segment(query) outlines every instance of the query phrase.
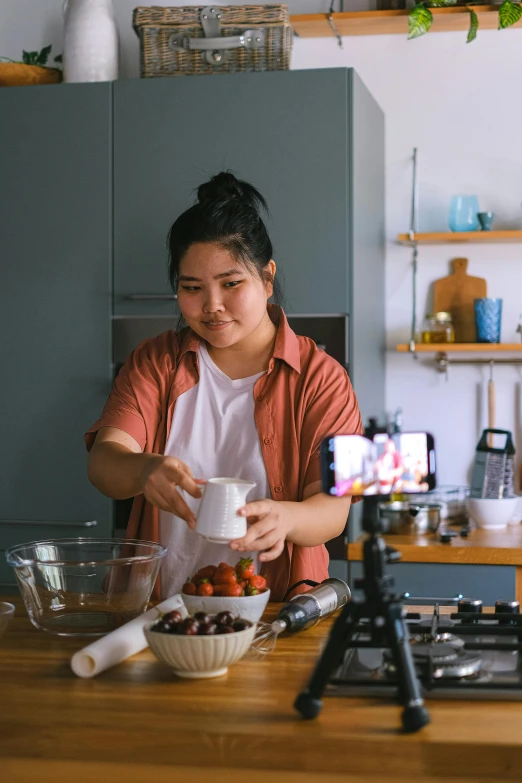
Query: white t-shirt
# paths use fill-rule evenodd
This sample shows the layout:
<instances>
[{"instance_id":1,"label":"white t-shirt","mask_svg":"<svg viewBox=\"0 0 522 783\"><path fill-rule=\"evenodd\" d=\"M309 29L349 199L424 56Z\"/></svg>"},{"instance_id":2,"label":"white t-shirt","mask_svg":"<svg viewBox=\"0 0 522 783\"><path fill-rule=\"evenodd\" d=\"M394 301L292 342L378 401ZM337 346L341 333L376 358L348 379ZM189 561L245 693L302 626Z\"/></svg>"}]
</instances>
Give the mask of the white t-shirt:
<instances>
[{"instance_id":1,"label":"white t-shirt","mask_svg":"<svg viewBox=\"0 0 522 783\"><path fill-rule=\"evenodd\" d=\"M256 487L248 494L247 501L270 497L269 485L254 418L254 385L263 372L246 378L232 380L215 365L208 352L205 343L201 342L198 352L199 362L199 383L177 398L171 428L165 448L165 455L176 456L188 465L196 478L233 477L256 482ZM187 578L191 577L200 567L217 564L222 561L235 564L240 557L245 557L246 553L239 554L227 545L211 543L189 528L185 521L174 515L160 510L159 517L160 543L168 548L168 553L163 563L161 573L161 587L164 598L178 592ZM178 490L197 516L200 500L195 499L182 490Z\"/></svg>"}]
</instances>

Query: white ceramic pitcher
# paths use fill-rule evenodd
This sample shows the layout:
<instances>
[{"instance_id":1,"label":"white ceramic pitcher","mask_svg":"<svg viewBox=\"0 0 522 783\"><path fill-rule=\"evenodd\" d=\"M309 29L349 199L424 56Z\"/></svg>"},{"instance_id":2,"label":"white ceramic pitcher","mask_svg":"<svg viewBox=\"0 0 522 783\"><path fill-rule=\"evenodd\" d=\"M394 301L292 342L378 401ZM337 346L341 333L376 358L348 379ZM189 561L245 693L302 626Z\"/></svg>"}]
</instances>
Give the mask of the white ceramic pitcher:
<instances>
[{"instance_id":1,"label":"white ceramic pitcher","mask_svg":"<svg viewBox=\"0 0 522 783\"><path fill-rule=\"evenodd\" d=\"M255 482L234 478L212 478L207 481L203 490L203 495L197 516L196 532L214 543L221 543L226 544L235 539L243 537L247 531L247 522L245 517L238 516L237 512L245 503L248 493L256 486Z\"/></svg>"},{"instance_id":2,"label":"white ceramic pitcher","mask_svg":"<svg viewBox=\"0 0 522 783\"><path fill-rule=\"evenodd\" d=\"M63 7L64 18L63 71L64 82L89 82L112 81L118 79L118 35L112 0L64 0Z\"/></svg>"}]
</instances>

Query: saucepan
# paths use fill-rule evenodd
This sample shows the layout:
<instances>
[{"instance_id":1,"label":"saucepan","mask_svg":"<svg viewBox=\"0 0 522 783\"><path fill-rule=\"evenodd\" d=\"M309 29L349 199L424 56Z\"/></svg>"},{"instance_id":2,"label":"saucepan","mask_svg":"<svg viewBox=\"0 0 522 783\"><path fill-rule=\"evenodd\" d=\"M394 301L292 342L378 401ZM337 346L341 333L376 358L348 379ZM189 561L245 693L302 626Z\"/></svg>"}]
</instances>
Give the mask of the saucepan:
<instances>
[{"instance_id":1,"label":"saucepan","mask_svg":"<svg viewBox=\"0 0 522 783\"><path fill-rule=\"evenodd\" d=\"M387 502L379 504L380 517L387 523L385 532L389 534L406 534L436 532L440 526L442 505L438 503Z\"/></svg>"}]
</instances>

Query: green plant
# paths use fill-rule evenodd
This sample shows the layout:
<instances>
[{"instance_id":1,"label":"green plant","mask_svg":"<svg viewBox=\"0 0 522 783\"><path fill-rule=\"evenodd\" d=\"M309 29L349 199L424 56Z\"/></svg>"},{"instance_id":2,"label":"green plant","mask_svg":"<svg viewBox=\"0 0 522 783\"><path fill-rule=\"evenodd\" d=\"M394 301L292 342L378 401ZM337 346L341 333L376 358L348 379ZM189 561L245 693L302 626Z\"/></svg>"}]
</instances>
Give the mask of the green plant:
<instances>
[{"instance_id":1,"label":"green plant","mask_svg":"<svg viewBox=\"0 0 522 783\"><path fill-rule=\"evenodd\" d=\"M447 7L456 5L456 0L423 0L416 4L408 16L409 30L408 39L416 38L427 33L432 25L433 16L429 8L436 8ZM503 0L498 10L499 23L497 29L504 29L518 22L522 17L522 7L520 3L513 0ZM470 16L470 24L467 37L467 44L476 38L479 25L478 15L473 8L480 5L489 5L489 2L482 2L478 2L465 6Z\"/></svg>"},{"instance_id":2,"label":"green plant","mask_svg":"<svg viewBox=\"0 0 522 783\"><path fill-rule=\"evenodd\" d=\"M47 65L48 59L52 49L52 44L43 48L40 52L34 51L31 52L23 51L22 56L22 60L18 61L5 57L0 57L0 60L3 60L14 63L21 63L31 65L36 65L46 67L57 67ZM56 64L62 64L62 55L60 54L55 57L53 61Z\"/></svg>"}]
</instances>

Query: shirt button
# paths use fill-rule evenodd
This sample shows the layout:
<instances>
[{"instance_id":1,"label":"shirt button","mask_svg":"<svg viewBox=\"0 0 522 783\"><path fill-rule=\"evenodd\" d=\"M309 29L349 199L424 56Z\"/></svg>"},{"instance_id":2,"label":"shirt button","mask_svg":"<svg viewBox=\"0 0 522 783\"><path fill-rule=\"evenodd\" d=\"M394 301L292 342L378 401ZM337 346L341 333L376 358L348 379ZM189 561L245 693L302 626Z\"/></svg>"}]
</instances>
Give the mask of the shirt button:
<instances>
[{"instance_id":1,"label":"shirt button","mask_svg":"<svg viewBox=\"0 0 522 783\"><path fill-rule=\"evenodd\" d=\"M274 487L274 491L277 493L281 492L282 488L283 487L279 486L280 485Z\"/></svg>"},{"instance_id":2,"label":"shirt button","mask_svg":"<svg viewBox=\"0 0 522 783\"><path fill-rule=\"evenodd\" d=\"M270 445L272 444L272 440L269 438L265 438L264 440L264 444L266 445Z\"/></svg>"}]
</instances>

